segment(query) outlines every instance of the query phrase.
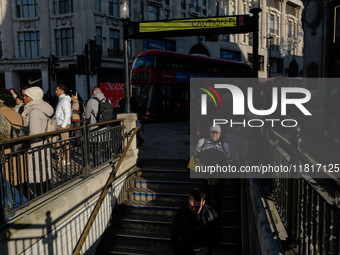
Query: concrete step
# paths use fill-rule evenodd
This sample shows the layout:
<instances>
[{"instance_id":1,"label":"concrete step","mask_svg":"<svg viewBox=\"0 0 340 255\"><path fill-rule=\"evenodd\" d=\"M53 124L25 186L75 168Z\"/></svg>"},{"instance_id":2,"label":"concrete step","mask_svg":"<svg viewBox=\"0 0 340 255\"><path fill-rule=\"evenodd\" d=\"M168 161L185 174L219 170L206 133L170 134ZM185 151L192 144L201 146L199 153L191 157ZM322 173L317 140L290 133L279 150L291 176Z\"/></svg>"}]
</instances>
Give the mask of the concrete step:
<instances>
[{"instance_id":1,"label":"concrete step","mask_svg":"<svg viewBox=\"0 0 340 255\"><path fill-rule=\"evenodd\" d=\"M184 205L185 204L177 202L153 201L137 201L126 200L122 203L126 206L126 212L129 213L139 213L144 214L159 215L163 215L174 216L176 212L180 207Z\"/></svg>"},{"instance_id":2,"label":"concrete step","mask_svg":"<svg viewBox=\"0 0 340 255\"><path fill-rule=\"evenodd\" d=\"M200 181L199 180L195 180L184 178L170 178L166 179L151 177L146 178L148 179L141 177L135 177L137 176L130 178L130 187L142 188L155 189L161 189L178 190L176 189L187 190L189 194L189 192L192 188L201 186L200 185Z\"/></svg>"},{"instance_id":3,"label":"concrete step","mask_svg":"<svg viewBox=\"0 0 340 255\"><path fill-rule=\"evenodd\" d=\"M147 245L134 245L122 243L114 243L110 245L108 245L99 253L96 254L99 255L117 254L124 255L168 255L173 254L173 250L171 244L165 244L164 243L162 247L151 247Z\"/></svg>"},{"instance_id":4,"label":"concrete step","mask_svg":"<svg viewBox=\"0 0 340 255\"><path fill-rule=\"evenodd\" d=\"M188 190L179 190L157 189L137 188L133 188L128 190L128 200L145 201L162 201L171 202L169 201L176 202L187 203L188 199ZM231 192L223 192L229 195L223 195L223 199L222 203L226 206L235 206L239 205L240 198L238 193L235 195L229 193ZM214 195L212 195L212 201L214 201Z\"/></svg>"},{"instance_id":5,"label":"concrete step","mask_svg":"<svg viewBox=\"0 0 340 255\"><path fill-rule=\"evenodd\" d=\"M188 169L181 169L183 168L175 169L165 169L155 168L153 169L139 169L141 170L136 173L136 176L145 177L143 178L153 177L162 178L166 178L166 179L175 177L178 178L190 178L190 170Z\"/></svg>"}]
</instances>

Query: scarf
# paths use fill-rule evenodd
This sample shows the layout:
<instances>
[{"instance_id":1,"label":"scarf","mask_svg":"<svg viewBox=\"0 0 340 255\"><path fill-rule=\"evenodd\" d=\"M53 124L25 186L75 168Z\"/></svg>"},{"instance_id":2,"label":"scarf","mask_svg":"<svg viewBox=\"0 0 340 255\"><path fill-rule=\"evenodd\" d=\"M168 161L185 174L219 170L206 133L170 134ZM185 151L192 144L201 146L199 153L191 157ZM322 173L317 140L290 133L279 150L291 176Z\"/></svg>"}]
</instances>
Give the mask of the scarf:
<instances>
[{"instance_id":1,"label":"scarf","mask_svg":"<svg viewBox=\"0 0 340 255\"><path fill-rule=\"evenodd\" d=\"M21 115L26 118L27 121L27 116L30 112L31 111L30 108L35 105L42 104L40 103L44 102L43 99L36 99L38 100L33 100L26 105L25 105L23 113Z\"/></svg>"}]
</instances>

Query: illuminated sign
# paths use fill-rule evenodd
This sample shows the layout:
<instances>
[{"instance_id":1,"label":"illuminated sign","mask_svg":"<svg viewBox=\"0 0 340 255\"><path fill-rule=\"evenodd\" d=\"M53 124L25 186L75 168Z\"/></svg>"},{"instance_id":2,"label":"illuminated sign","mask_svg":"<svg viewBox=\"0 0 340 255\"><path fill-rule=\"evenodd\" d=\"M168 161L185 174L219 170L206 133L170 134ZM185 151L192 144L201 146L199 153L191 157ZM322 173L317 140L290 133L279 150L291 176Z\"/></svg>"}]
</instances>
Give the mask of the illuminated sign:
<instances>
[{"instance_id":1,"label":"illuminated sign","mask_svg":"<svg viewBox=\"0 0 340 255\"><path fill-rule=\"evenodd\" d=\"M227 27L237 27L237 16L232 16L234 17L229 17L207 18L188 19L182 20L174 20L159 22L155 22L139 23L139 33L156 32L171 31L175 30L177 31L181 30L204 29L218 28ZM238 18L242 18L241 22L242 26L243 17Z\"/></svg>"}]
</instances>

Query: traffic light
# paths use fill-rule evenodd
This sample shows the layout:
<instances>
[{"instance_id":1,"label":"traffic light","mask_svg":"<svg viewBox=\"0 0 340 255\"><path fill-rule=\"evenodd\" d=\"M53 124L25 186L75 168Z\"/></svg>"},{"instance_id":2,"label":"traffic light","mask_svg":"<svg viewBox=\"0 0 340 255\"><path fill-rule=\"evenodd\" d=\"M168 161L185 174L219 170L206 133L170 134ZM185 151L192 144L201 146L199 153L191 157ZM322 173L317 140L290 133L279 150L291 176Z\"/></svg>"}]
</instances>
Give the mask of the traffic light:
<instances>
[{"instance_id":1,"label":"traffic light","mask_svg":"<svg viewBox=\"0 0 340 255\"><path fill-rule=\"evenodd\" d=\"M96 74L98 69L100 68L101 64L101 60L102 50L101 46L97 45L95 40L90 40L90 66L91 74Z\"/></svg>"},{"instance_id":2,"label":"traffic light","mask_svg":"<svg viewBox=\"0 0 340 255\"><path fill-rule=\"evenodd\" d=\"M78 74L82 75L86 73L85 67L86 65L85 56L81 55L78 55L77 58L77 74Z\"/></svg>"},{"instance_id":3,"label":"traffic light","mask_svg":"<svg viewBox=\"0 0 340 255\"><path fill-rule=\"evenodd\" d=\"M56 66L57 68L60 64L56 62L60 59L59 58L54 56L54 55L51 56L50 65L50 74L54 82L55 80L56 74L55 70L56 72Z\"/></svg>"}]
</instances>

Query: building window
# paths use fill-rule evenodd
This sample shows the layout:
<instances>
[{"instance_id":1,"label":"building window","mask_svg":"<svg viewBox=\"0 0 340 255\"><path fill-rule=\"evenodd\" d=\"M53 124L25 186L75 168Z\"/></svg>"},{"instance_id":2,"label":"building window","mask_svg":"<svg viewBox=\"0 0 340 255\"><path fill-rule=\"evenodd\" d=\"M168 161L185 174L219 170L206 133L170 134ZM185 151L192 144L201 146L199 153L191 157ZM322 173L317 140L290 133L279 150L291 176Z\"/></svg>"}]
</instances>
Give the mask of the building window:
<instances>
[{"instance_id":1,"label":"building window","mask_svg":"<svg viewBox=\"0 0 340 255\"><path fill-rule=\"evenodd\" d=\"M74 46L73 48L74 42L74 30L73 28L71 29L65 29L57 30L55 31L56 45L56 56L71 56L74 51Z\"/></svg>"},{"instance_id":2,"label":"building window","mask_svg":"<svg viewBox=\"0 0 340 255\"><path fill-rule=\"evenodd\" d=\"M73 0L54 0L54 14L56 15L60 14L64 14L68 13L73 12Z\"/></svg>"},{"instance_id":3,"label":"building window","mask_svg":"<svg viewBox=\"0 0 340 255\"><path fill-rule=\"evenodd\" d=\"M281 4L279 0L267 0L267 6L269 7L273 7L280 11L281 7L280 9L280 4Z\"/></svg>"},{"instance_id":4,"label":"building window","mask_svg":"<svg viewBox=\"0 0 340 255\"><path fill-rule=\"evenodd\" d=\"M293 31L294 33L293 29L294 31L293 27L293 23L294 22L290 21L288 23L288 38L293 38Z\"/></svg>"},{"instance_id":5,"label":"building window","mask_svg":"<svg viewBox=\"0 0 340 255\"><path fill-rule=\"evenodd\" d=\"M25 33L20 33L18 34L19 38L19 51L20 57L32 58L36 58L41 55L40 54L40 33L38 32L23 32Z\"/></svg>"},{"instance_id":6,"label":"building window","mask_svg":"<svg viewBox=\"0 0 340 255\"><path fill-rule=\"evenodd\" d=\"M169 9L165 9L165 20L169 20L170 18L170 10Z\"/></svg>"},{"instance_id":7,"label":"building window","mask_svg":"<svg viewBox=\"0 0 340 255\"><path fill-rule=\"evenodd\" d=\"M279 17L277 17L276 22L276 31L275 32L277 33L274 33L278 35L279 33L279 23L280 25L279 21Z\"/></svg>"},{"instance_id":8,"label":"building window","mask_svg":"<svg viewBox=\"0 0 340 255\"><path fill-rule=\"evenodd\" d=\"M0 59L3 55L2 44L2 40L1 31L0 33Z\"/></svg>"},{"instance_id":9,"label":"building window","mask_svg":"<svg viewBox=\"0 0 340 255\"><path fill-rule=\"evenodd\" d=\"M187 18L186 17L185 13L181 13L181 18L183 19Z\"/></svg>"},{"instance_id":10,"label":"building window","mask_svg":"<svg viewBox=\"0 0 340 255\"><path fill-rule=\"evenodd\" d=\"M23 17L37 17L39 16L38 7L38 0L17 0L16 6L17 10L17 16L18 18Z\"/></svg>"},{"instance_id":11,"label":"building window","mask_svg":"<svg viewBox=\"0 0 340 255\"><path fill-rule=\"evenodd\" d=\"M102 28L100 27L96 27L96 44L101 47L102 47Z\"/></svg>"},{"instance_id":12,"label":"building window","mask_svg":"<svg viewBox=\"0 0 340 255\"><path fill-rule=\"evenodd\" d=\"M235 61L240 61L240 52L228 50L221 49L220 52L220 58L223 59Z\"/></svg>"},{"instance_id":13,"label":"building window","mask_svg":"<svg viewBox=\"0 0 340 255\"><path fill-rule=\"evenodd\" d=\"M249 46L253 46L253 34L251 31L249 34Z\"/></svg>"},{"instance_id":14,"label":"building window","mask_svg":"<svg viewBox=\"0 0 340 255\"><path fill-rule=\"evenodd\" d=\"M202 3L203 15L207 15L207 0L202 0Z\"/></svg>"},{"instance_id":15,"label":"building window","mask_svg":"<svg viewBox=\"0 0 340 255\"><path fill-rule=\"evenodd\" d=\"M110 45L108 51L108 56L111 57L115 57L119 58L123 57L123 53L124 52L120 51L120 40L119 42L120 34L118 30L116 30L110 29Z\"/></svg>"},{"instance_id":16,"label":"building window","mask_svg":"<svg viewBox=\"0 0 340 255\"><path fill-rule=\"evenodd\" d=\"M144 39L144 45L143 50L152 49L164 50L171 51L175 51L175 42L170 40L161 40L163 39L158 40L154 39Z\"/></svg>"},{"instance_id":17,"label":"building window","mask_svg":"<svg viewBox=\"0 0 340 255\"><path fill-rule=\"evenodd\" d=\"M189 6L190 10L194 12L198 12L199 10L198 4L198 0L190 0L190 2Z\"/></svg>"},{"instance_id":18,"label":"building window","mask_svg":"<svg viewBox=\"0 0 340 255\"><path fill-rule=\"evenodd\" d=\"M170 5L170 0L165 0L165 5L169 5L168 6Z\"/></svg>"},{"instance_id":19,"label":"building window","mask_svg":"<svg viewBox=\"0 0 340 255\"><path fill-rule=\"evenodd\" d=\"M258 58L258 71L264 71L264 56L259 55ZM253 64L253 55L248 53L248 63L252 68Z\"/></svg>"},{"instance_id":20,"label":"building window","mask_svg":"<svg viewBox=\"0 0 340 255\"><path fill-rule=\"evenodd\" d=\"M271 70L271 73L283 73L283 59L271 58L271 63L270 61L271 68L270 66Z\"/></svg>"},{"instance_id":21,"label":"building window","mask_svg":"<svg viewBox=\"0 0 340 255\"><path fill-rule=\"evenodd\" d=\"M181 9L183 10L187 9L185 8L186 4L185 0L181 0Z\"/></svg>"},{"instance_id":22,"label":"building window","mask_svg":"<svg viewBox=\"0 0 340 255\"><path fill-rule=\"evenodd\" d=\"M95 11L97 12L101 12L101 0L95 0Z\"/></svg>"},{"instance_id":23,"label":"building window","mask_svg":"<svg viewBox=\"0 0 340 255\"><path fill-rule=\"evenodd\" d=\"M157 6L149 5L149 20L152 21L159 20L159 7Z\"/></svg>"},{"instance_id":24,"label":"building window","mask_svg":"<svg viewBox=\"0 0 340 255\"><path fill-rule=\"evenodd\" d=\"M294 16L294 17L298 16L296 15L297 11L296 13L297 8L291 5L287 4L286 7L286 14L289 14Z\"/></svg>"},{"instance_id":25,"label":"building window","mask_svg":"<svg viewBox=\"0 0 340 255\"><path fill-rule=\"evenodd\" d=\"M274 33L274 15L270 15L270 33Z\"/></svg>"},{"instance_id":26,"label":"building window","mask_svg":"<svg viewBox=\"0 0 340 255\"><path fill-rule=\"evenodd\" d=\"M109 14L115 16L119 16L119 5L118 0L109 0Z\"/></svg>"}]
</instances>

